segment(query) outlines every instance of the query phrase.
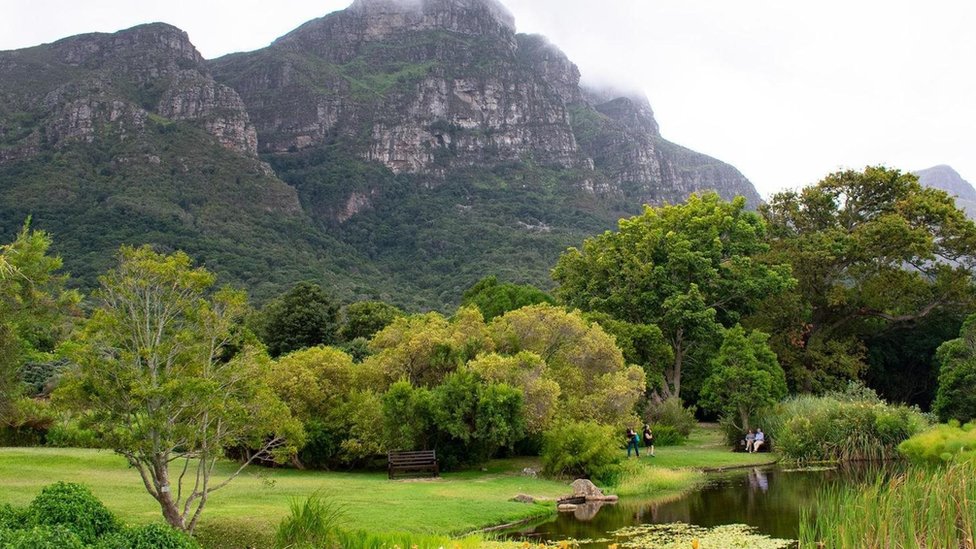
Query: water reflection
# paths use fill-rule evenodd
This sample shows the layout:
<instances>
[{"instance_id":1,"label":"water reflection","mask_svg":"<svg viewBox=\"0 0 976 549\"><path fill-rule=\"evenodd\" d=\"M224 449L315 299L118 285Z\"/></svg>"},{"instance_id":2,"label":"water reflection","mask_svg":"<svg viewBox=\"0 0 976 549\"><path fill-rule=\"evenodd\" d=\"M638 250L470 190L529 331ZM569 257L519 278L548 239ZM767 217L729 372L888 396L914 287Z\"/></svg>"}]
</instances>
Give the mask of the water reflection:
<instances>
[{"instance_id":1,"label":"water reflection","mask_svg":"<svg viewBox=\"0 0 976 549\"><path fill-rule=\"evenodd\" d=\"M860 466L825 470L784 470L776 468L752 468L711 477L709 483L701 489L670 501L636 500L623 500L617 505L602 507L594 517L588 513L585 521L579 520L571 513L563 513L549 522L521 530L516 534L542 540L579 539L599 539L625 526L681 522L709 528L726 524L745 524L757 528L759 533L779 538L794 539L798 536L800 509L812 507L818 490L827 484L859 482L873 479L882 472L880 468ZM599 548L606 544L593 544L586 547ZM889 474L893 468L887 466L884 470Z\"/></svg>"}]
</instances>

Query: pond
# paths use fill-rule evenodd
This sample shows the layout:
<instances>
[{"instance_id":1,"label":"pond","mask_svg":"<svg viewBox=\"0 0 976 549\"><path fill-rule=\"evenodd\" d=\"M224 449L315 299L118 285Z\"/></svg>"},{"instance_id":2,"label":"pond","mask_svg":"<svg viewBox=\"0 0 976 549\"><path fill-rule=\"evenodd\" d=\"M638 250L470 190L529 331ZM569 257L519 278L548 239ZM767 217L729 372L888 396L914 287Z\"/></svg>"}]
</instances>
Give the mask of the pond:
<instances>
[{"instance_id":1,"label":"pond","mask_svg":"<svg viewBox=\"0 0 976 549\"><path fill-rule=\"evenodd\" d=\"M743 524L754 528L756 533L782 539L797 539L801 509L812 509L818 490L823 486L836 483L848 483L874 477L879 469L861 468L798 470L766 467L745 469L710 475L706 484L699 489L668 500L643 500L628 498L615 505L604 506L595 513L562 513L547 522L523 528L514 534L534 541L583 540L606 540L612 533L624 528L644 525L681 523L707 528L731 524ZM608 547L610 541L598 541L594 543L584 543L580 546L596 549Z\"/></svg>"}]
</instances>

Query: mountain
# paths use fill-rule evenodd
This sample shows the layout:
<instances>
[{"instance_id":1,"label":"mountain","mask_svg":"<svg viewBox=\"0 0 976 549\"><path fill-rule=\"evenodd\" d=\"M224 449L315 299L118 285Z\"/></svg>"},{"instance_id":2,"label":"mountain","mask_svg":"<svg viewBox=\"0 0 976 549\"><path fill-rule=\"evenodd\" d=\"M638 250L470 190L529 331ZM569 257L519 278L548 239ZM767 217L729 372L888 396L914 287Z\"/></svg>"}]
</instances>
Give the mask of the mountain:
<instances>
[{"instance_id":1,"label":"mountain","mask_svg":"<svg viewBox=\"0 0 976 549\"><path fill-rule=\"evenodd\" d=\"M940 165L914 172L922 185L943 190L956 197L956 202L958 206L965 210L970 218L976 219L976 189L967 181L962 178L959 173L949 166L945 165Z\"/></svg>"},{"instance_id":2,"label":"mountain","mask_svg":"<svg viewBox=\"0 0 976 549\"><path fill-rule=\"evenodd\" d=\"M29 214L35 226L52 231L69 268L83 286L91 286L120 243L151 243L165 249L182 248L227 280L247 285L260 299L299 279L314 279L334 287L342 298L381 297L413 308L444 308L456 303L465 288L486 274L547 287L548 271L562 250L614 225L619 217L639 212L642 204L681 201L691 192L714 189L727 198L743 195L753 207L761 200L752 185L734 167L664 140L646 97L581 87L578 67L542 36L518 34L512 14L495 0L356 0L349 8L306 23L263 49L204 61L184 32L165 24L144 25L113 34L87 34L23 50L0 52L0 231L9 237Z\"/></svg>"}]
</instances>

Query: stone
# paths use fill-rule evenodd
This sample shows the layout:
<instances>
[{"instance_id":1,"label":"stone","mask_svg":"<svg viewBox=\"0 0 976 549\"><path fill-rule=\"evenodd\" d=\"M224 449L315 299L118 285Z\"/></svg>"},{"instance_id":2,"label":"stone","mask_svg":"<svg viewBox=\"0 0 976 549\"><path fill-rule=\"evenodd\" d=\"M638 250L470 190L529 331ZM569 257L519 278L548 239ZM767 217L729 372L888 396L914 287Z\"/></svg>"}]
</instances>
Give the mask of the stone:
<instances>
[{"instance_id":1,"label":"stone","mask_svg":"<svg viewBox=\"0 0 976 549\"><path fill-rule=\"evenodd\" d=\"M584 479L577 479L571 484L573 491L573 495L577 497L595 498L604 496L601 490L593 484L590 480Z\"/></svg>"},{"instance_id":2,"label":"stone","mask_svg":"<svg viewBox=\"0 0 976 549\"><path fill-rule=\"evenodd\" d=\"M518 494L511 500L513 501L523 503L531 504L537 501L535 497L529 495L523 494Z\"/></svg>"},{"instance_id":3,"label":"stone","mask_svg":"<svg viewBox=\"0 0 976 549\"><path fill-rule=\"evenodd\" d=\"M538 475L538 469L530 467L526 467L521 471L522 476L528 476L526 477L536 478Z\"/></svg>"},{"instance_id":4,"label":"stone","mask_svg":"<svg viewBox=\"0 0 976 549\"><path fill-rule=\"evenodd\" d=\"M575 504L559 504L557 508L558 512L575 512L579 506Z\"/></svg>"}]
</instances>

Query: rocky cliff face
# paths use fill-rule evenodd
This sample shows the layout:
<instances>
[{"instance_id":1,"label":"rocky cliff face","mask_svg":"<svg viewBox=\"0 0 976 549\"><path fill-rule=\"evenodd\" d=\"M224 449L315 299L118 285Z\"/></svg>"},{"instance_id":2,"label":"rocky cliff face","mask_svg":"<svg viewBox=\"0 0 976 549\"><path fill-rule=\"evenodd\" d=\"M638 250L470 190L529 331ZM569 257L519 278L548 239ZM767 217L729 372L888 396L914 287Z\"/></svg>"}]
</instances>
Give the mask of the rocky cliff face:
<instances>
[{"instance_id":1,"label":"rocky cliff face","mask_svg":"<svg viewBox=\"0 0 976 549\"><path fill-rule=\"evenodd\" d=\"M0 112L0 136L6 137L0 161L27 158L37 153L41 145L58 147L75 141L92 142L99 131L110 131L124 137L143 131L149 115L196 123L228 148L252 156L257 154L257 136L241 99L232 89L216 82L209 74L202 58L183 31L165 24L150 24L111 34L90 34L68 38L51 44L28 49L0 53L0 94L8 108Z\"/></svg>"},{"instance_id":2,"label":"rocky cliff face","mask_svg":"<svg viewBox=\"0 0 976 549\"><path fill-rule=\"evenodd\" d=\"M760 201L750 183L733 167L664 140L645 96L581 88L578 67L543 36L518 34L511 14L496 0L355 0L348 9L311 21L260 50L205 62L181 30L164 24L144 25L113 34L89 34L23 50L0 52L0 235L11 235L30 214L36 227L51 230L69 269L84 286L92 286L121 243L151 243L164 250L183 249L227 280L246 286L260 299L298 280L317 280L335 289L339 298L384 298L412 309L450 309L466 288L487 274L547 288L550 268L563 250L615 225L620 216L639 212L644 203L678 202L692 192L715 189L727 198L744 194L754 206Z\"/></svg>"},{"instance_id":3,"label":"rocky cliff face","mask_svg":"<svg viewBox=\"0 0 976 549\"><path fill-rule=\"evenodd\" d=\"M443 177L458 169L525 162L581 171L578 187L631 202L635 210L643 203L678 202L692 192L715 189L728 198L743 193L753 206L761 200L751 185L735 168L664 141L645 97L616 96L581 89L579 69L544 37L517 34L511 14L495 0L358 0L347 9L307 23L265 49L221 58L210 63L215 76L241 94L257 127L263 154L288 154L341 141L352 147L360 158L380 163L394 172Z\"/></svg>"}]
</instances>

